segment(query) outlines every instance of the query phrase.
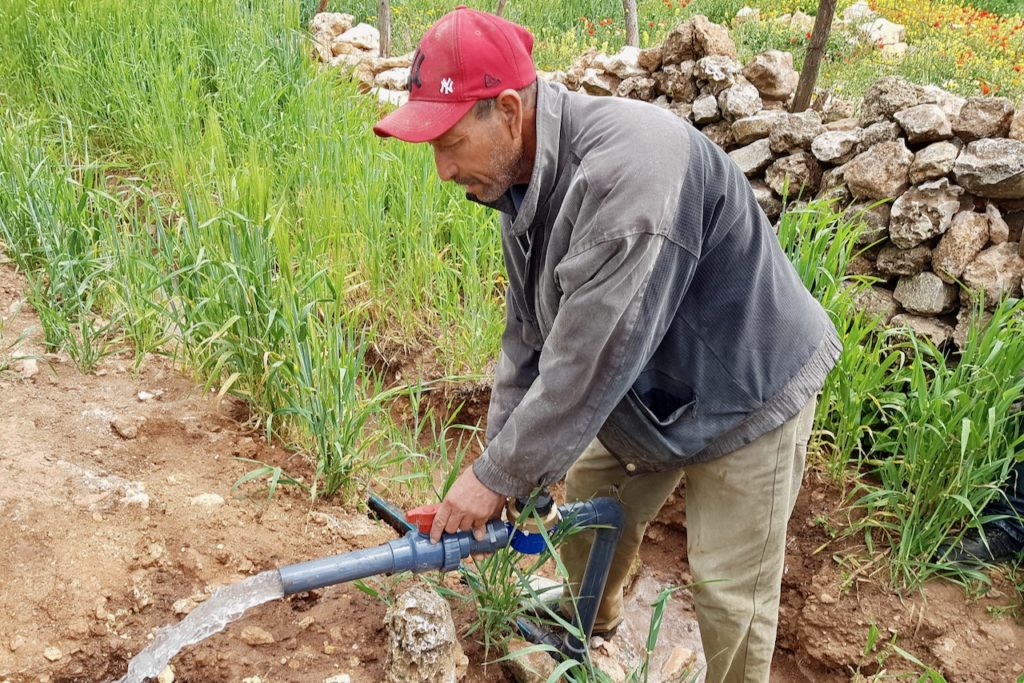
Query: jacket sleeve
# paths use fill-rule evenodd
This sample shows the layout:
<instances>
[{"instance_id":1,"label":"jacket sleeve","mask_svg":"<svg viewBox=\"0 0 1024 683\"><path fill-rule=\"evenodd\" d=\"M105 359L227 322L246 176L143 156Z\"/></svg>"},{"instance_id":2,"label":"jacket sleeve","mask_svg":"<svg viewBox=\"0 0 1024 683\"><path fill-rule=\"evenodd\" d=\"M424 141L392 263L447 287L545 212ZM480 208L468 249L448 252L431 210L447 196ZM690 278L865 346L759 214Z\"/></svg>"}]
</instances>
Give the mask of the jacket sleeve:
<instances>
[{"instance_id":1,"label":"jacket sleeve","mask_svg":"<svg viewBox=\"0 0 1024 683\"><path fill-rule=\"evenodd\" d=\"M695 269L698 256L642 225L627 234L579 246L555 270L564 297L539 355L537 375L503 423L497 425L484 453L474 464L474 474L488 487L507 496L526 495L536 487L558 481L600 429L605 420L639 375L668 329ZM577 231L586 236L588 227L577 225ZM511 370L516 359L502 359Z\"/></svg>"},{"instance_id":2,"label":"jacket sleeve","mask_svg":"<svg viewBox=\"0 0 1024 683\"><path fill-rule=\"evenodd\" d=\"M539 374L538 361L540 352L525 342L522 322L513 309L513 304L510 296L506 296L506 323L501 342L501 352L497 363L488 411L486 437L488 444L502 430L512 412L520 403Z\"/></svg>"}]
</instances>

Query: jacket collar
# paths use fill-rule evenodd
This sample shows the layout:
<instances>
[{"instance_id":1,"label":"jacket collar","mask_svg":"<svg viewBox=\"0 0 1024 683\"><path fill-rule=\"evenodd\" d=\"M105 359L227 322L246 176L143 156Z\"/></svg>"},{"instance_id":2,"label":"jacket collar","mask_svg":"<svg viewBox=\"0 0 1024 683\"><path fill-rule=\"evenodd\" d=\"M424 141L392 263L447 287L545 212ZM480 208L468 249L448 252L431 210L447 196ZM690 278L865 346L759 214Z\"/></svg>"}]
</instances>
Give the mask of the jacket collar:
<instances>
[{"instance_id":1,"label":"jacket collar","mask_svg":"<svg viewBox=\"0 0 1024 683\"><path fill-rule=\"evenodd\" d=\"M537 89L535 122L536 128L536 154L530 181L519 211L515 212L513 201L508 191L492 203L482 202L467 193L468 199L515 217L510 228L511 235L520 236L529 230L540 207L546 204L552 192L557 177L562 117L565 96L567 92L564 86L537 79Z\"/></svg>"}]
</instances>

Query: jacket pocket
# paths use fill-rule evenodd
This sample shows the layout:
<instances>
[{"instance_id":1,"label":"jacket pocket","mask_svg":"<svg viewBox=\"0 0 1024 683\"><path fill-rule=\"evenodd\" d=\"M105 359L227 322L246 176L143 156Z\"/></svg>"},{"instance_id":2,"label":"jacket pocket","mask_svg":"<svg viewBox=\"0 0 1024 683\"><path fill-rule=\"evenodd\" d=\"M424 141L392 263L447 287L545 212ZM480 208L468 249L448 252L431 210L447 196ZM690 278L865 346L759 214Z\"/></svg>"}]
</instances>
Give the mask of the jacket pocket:
<instances>
[{"instance_id":1,"label":"jacket pocket","mask_svg":"<svg viewBox=\"0 0 1024 683\"><path fill-rule=\"evenodd\" d=\"M668 427L681 420L694 415L697 401L693 389L659 370L650 369L641 373L637 380L628 391L628 399L632 400L650 421L660 427Z\"/></svg>"}]
</instances>

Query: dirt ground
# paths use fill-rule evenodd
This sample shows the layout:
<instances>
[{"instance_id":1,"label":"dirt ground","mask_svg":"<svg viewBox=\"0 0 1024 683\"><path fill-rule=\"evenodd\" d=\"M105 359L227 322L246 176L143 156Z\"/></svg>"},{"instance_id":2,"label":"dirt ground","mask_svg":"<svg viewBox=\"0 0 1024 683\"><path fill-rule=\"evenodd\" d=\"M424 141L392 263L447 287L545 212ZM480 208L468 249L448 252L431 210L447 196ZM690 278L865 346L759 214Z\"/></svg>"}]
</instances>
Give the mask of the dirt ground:
<instances>
[{"instance_id":1,"label":"dirt ground","mask_svg":"<svg viewBox=\"0 0 1024 683\"><path fill-rule=\"evenodd\" d=\"M235 456L302 466L294 457L245 429L245 407L232 400L218 401L161 357L148 359L136 373L129 356L107 358L94 374L82 375L68 359L43 353L37 318L23 299L26 284L9 263L0 265L0 369L15 350L37 357L38 374L17 360L0 373L0 682L103 682L119 677L156 628L175 621L217 587L277 566L386 542L395 532L355 511L324 503L312 505L301 492L281 488L272 501L232 491L232 484L251 467ZM984 599L968 600L962 589L948 584L930 585L924 593L899 598L868 572L856 577L832 560L836 547L816 552L828 539L825 521L839 508L840 493L810 473L792 521L774 682L849 681L852 675L906 669L895 655L879 664L875 655L862 656L873 623L883 644L895 636L898 645L939 669L949 681L1013 681L1024 667L1024 628L998 611L1010 598L997 590ZM215 681L316 682L345 673L356 683L382 681L384 605L347 584L259 606L224 632L184 651L173 662L177 681L207 683ZM642 554L647 572L670 584L687 580L682 492L651 529ZM511 680L499 664L487 664L482 647L468 637L462 640L470 661L467 682ZM457 610L457 622L467 624L467 610ZM24 332L29 334L15 349L7 347Z\"/></svg>"}]
</instances>

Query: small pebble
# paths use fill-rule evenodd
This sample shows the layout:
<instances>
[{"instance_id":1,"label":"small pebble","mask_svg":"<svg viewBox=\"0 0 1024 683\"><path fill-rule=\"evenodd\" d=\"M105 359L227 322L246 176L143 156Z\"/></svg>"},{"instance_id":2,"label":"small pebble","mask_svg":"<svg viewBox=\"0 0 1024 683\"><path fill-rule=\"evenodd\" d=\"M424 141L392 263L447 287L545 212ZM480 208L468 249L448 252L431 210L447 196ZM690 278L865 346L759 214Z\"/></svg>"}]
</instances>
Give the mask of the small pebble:
<instances>
[{"instance_id":1,"label":"small pebble","mask_svg":"<svg viewBox=\"0 0 1024 683\"><path fill-rule=\"evenodd\" d=\"M9 644L9 648L12 652L16 651L20 648L25 644L25 640L23 636L17 635L10 640Z\"/></svg>"},{"instance_id":2,"label":"small pebble","mask_svg":"<svg viewBox=\"0 0 1024 683\"><path fill-rule=\"evenodd\" d=\"M224 500L222 496L212 493L205 493L196 496L191 499L191 504L195 506L200 506L209 510L216 508L224 504Z\"/></svg>"},{"instance_id":3,"label":"small pebble","mask_svg":"<svg viewBox=\"0 0 1024 683\"><path fill-rule=\"evenodd\" d=\"M158 674L157 679L158 683L173 683L175 679L175 675L172 666L168 665Z\"/></svg>"},{"instance_id":4,"label":"small pebble","mask_svg":"<svg viewBox=\"0 0 1024 683\"><path fill-rule=\"evenodd\" d=\"M824 604L832 604L836 602L836 598L827 593L828 592L824 592L819 595L819 600Z\"/></svg>"},{"instance_id":5,"label":"small pebble","mask_svg":"<svg viewBox=\"0 0 1024 683\"><path fill-rule=\"evenodd\" d=\"M52 662L58 661L63 657L63 653L59 648L51 646L45 649L43 655L46 659Z\"/></svg>"},{"instance_id":6,"label":"small pebble","mask_svg":"<svg viewBox=\"0 0 1024 683\"><path fill-rule=\"evenodd\" d=\"M350 675L346 674L340 674L324 679L323 683L351 683L351 679Z\"/></svg>"},{"instance_id":7,"label":"small pebble","mask_svg":"<svg viewBox=\"0 0 1024 683\"><path fill-rule=\"evenodd\" d=\"M272 644L276 641L270 632L258 626L248 626L242 631L241 636L242 641L252 646Z\"/></svg>"}]
</instances>

